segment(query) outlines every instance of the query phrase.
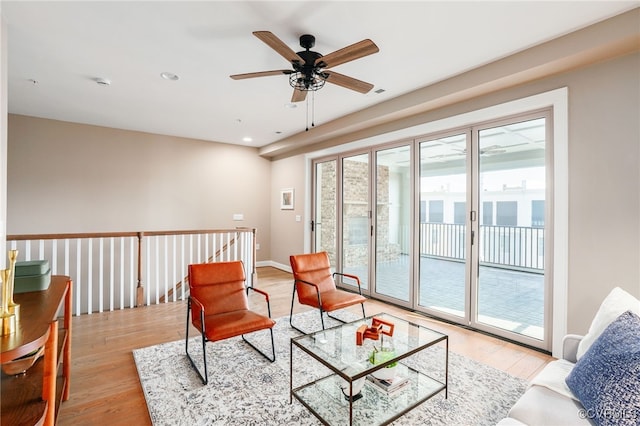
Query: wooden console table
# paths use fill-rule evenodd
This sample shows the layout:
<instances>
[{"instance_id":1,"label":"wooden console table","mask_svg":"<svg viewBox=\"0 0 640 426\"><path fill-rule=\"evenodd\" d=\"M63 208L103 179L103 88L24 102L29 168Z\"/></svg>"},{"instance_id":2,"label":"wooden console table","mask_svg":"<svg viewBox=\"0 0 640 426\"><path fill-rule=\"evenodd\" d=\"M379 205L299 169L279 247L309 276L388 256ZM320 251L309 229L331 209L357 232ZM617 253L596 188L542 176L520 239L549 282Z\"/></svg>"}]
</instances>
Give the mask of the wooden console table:
<instances>
[{"instance_id":1,"label":"wooden console table","mask_svg":"<svg viewBox=\"0 0 640 426\"><path fill-rule=\"evenodd\" d=\"M16 325L16 332L10 335L0 337L1 362L4 363L28 354L45 345L44 356L24 374L16 376L8 376L1 372L1 425L55 425L60 402L68 399L70 382L72 280L67 276L52 276L48 290L14 294L14 301L20 305L20 318ZM65 306L62 328L58 323L58 316L61 306Z\"/></svg>"}]
</instances>

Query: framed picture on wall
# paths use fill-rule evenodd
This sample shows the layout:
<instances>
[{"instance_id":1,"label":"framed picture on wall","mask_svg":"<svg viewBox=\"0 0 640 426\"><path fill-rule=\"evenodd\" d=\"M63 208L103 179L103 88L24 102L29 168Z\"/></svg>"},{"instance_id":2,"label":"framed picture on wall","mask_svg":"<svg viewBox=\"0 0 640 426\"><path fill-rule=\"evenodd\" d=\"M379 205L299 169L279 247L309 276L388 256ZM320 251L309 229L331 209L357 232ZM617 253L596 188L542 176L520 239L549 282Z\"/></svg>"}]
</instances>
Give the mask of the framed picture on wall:
<instances>
[{"instance_id":1,"label":"framed picture on wall","mask_svg":"<svg viewBox=\"0 0 640 426\"><path fill-rule=\"evenodd\" d=\"M283 210L293 210L294 208L294 189L292 188L286 188L281 190L281 195L280 199L281 203L281 207L279 207Z\"/></svg>"}]
</instances>

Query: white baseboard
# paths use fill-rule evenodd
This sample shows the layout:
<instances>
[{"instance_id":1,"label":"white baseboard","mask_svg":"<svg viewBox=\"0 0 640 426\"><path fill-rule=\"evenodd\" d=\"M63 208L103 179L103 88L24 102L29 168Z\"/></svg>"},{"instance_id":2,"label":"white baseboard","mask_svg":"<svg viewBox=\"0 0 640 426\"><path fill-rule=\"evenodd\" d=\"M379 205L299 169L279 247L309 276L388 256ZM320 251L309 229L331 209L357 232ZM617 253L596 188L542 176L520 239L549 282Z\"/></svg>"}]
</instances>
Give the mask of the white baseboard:
<instances>
[{"instance_id":1,"label":"white baseboard","mask_svg":"<svg viewBox=\"0 0 640 426\"><path fill-rule=\"evenodd\" d=\"M270 260L268 261L257 261L256 263L256 267L273 267L277 269L279 269L286 272L292 273L292 271L290 265L287 265L276 262Z\"/></svg>"}]
</instances>

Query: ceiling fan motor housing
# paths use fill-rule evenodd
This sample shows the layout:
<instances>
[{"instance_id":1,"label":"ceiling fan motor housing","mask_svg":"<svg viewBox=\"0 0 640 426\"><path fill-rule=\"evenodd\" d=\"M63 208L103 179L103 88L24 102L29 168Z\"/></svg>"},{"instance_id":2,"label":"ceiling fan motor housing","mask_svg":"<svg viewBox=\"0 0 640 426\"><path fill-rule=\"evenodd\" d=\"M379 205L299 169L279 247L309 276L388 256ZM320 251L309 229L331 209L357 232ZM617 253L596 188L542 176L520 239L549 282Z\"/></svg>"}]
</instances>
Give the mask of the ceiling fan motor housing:
<instances>
[{"instance_id":1,"label":"ceiling fan motor housing","mask_svg":"<svg viewBox=\"0 0 640 426\"><path fill-rule=\"evenodd\" d=\"M308 50L313 47L314 47L315 43L315 37L309 34L305 34L300 36L299 40L300 42L300 46L305 49Z\"/></svg>"},{"instance_id":2,"label":"ceiling fan motor housing","mask_svg":"<svg viewBox=\"0 0 640 426\"><path fill-rule=\"evenodd\" d=\"M294 61L292 64L296 72L301 73L297 78L296 87L300 90L316 90L324 84L324 81L320 81L317 76L322 80L326 79L326 77L322 75L320 71L324 64L320 62L316 64L317 59L324 56L317 52L309 50L311 48L315 45L315 37L312 35L306 34L301 36L300 37L300 46L307 50L297 52L297 55L304 60L304 64L300 64Z\"/></svg>"}]
</instances>

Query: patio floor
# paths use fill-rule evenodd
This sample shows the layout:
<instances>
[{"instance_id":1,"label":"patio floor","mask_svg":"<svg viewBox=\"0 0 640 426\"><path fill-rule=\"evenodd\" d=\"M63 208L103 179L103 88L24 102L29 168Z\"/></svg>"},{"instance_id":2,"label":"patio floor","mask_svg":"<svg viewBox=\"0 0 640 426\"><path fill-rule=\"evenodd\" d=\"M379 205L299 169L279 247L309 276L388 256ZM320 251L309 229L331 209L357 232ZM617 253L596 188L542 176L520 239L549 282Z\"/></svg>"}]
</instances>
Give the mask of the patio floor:
<instances>
[{"instance_id":1,"label":"patio floor","mask_svg":"<svg viewBox=\"0 0 640 426\"><path fill-rule=\"evenodd\" d=\"M479 273L478 313L480 322L539 339L543 338L544 320L544 275L540 274L487 266L481 266ZM465 282L465 264L457 261L421 257L420 270L419 306L438 310L460 316L464 316ZM402 256L396 261L378 264L376 292L393 297L405 302L409 300L409 288L410 266L408 256ZM366 266L346 268L345 272L358 275L362 278L366 276Z\"/></svg>"}]
</instances>

